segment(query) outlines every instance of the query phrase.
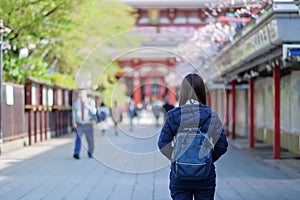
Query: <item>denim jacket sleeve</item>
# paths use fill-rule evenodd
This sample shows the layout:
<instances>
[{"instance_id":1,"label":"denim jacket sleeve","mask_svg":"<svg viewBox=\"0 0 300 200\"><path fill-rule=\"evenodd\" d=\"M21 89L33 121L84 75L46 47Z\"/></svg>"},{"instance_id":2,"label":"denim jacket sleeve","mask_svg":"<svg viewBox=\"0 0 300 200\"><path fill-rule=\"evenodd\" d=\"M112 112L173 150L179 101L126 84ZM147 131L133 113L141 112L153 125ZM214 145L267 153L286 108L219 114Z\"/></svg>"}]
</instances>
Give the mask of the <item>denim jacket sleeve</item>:
<instances>
[{"instance_id":1,"label":"denim jacket sleeve","mask_svg":"<svg viewBox=\"0 0 300 200\"><path fill-rule=\"evenodd\" d=\"M221 120L219 118L216 113L213 113L212 116L211 121L211 125L213 126L212 130L213 140L214 146L213 155L213 162L217 161L227 150L228 144L227 140L223 127Z\"/></svg>"},{"instance_id":2,"label":"denim jacket sleeve","mask_svg":"<svg viewBox=\"0 0 300 200\"><path fill-rule=\"evenodd\" d=\"M172 145L172 141L176 133L176 132L172 126L171 117L168 115L167 115L163 128L162 128L158 142L158 146L162 154L168 158L169 159L171 159L171 157L173 149Z\"/></svg>"},{"instance_id":3,"label":"denim jacket sleeve","mask_svg":"<svg viewBox=\"0 0 300 200\"><path fill-rule=\"evenodd\" d=\"M228 144L225 134L223 129L222 128L222 132L217 142L214 147L213 154L213 162L217 161L227 150Z\"/></svg>"}]
</instances>

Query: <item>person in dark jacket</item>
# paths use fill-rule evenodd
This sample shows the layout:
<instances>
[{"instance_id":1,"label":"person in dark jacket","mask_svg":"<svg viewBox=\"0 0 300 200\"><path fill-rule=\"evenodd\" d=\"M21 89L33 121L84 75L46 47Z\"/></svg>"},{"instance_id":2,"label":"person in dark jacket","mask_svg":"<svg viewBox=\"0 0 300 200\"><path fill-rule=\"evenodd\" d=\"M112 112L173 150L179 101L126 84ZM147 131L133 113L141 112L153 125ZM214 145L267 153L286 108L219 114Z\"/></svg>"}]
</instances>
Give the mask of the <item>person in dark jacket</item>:
<instances>
[{"instance_id":1,"label":"person in dark jacket","mask_svg":"<svg viewBox=\"0 0 300 200\"><path fill-rule=\"evenodd\" d=\"M166 118L166 115L168 111L173 109L175 107L173 105L169 103L169 99L167 98L165 98L165 105L164 103L163 107L162 111L163 109L164 119Z\"/></svg>"},{"instance_id":2,"label":"person in dark jacket","mask_svg":"<svg viewBox=\"0 0 300 200\"><path fill-rule=\"evenodd\" d=\"M228 144L221 121L216 113L211 110L206 104L206 98L205 85L201 77L197 74L188 74L183 80L181 84L179 100L179 106L169 111L167 114L164 125L159 136L158 146L163 155L170 159L171 161L170 184L169 186L172 199L177 200L192 200L193 198L196 200L213 200L214 198L216 183L216 175L214 162L218 160L227 150ZM172 142L177 133L187 127L199 127L202 132L206 132L212 139L213 146L212 153L212 165L207 179L201 180L176 180L174 172L175 163L171 160L173 148L172 146Z\"/></svg>"}]
</instances>

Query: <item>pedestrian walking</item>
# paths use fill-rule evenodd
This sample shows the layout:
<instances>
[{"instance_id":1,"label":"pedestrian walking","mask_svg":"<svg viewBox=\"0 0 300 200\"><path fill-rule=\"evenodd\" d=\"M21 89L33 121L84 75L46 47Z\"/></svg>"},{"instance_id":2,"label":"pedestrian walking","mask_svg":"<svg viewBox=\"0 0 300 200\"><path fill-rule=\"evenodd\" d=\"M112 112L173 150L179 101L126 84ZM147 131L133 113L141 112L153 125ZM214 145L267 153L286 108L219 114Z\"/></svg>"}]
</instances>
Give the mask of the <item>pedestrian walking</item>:
<instances>
[{"instance_id":1,"label":"pedestrian walking","mask_svg":"<svg viewBox=\"0 0 300 200\"><path fill-rule=\"evenodd\" d=\"M114 105L111 110L112 110L112 117L114 124L115 135L118 135L118 124L121 122L122 118L122 112L120 107L118 106L117 101L114 101Z\"/></svg>"},{"instance_id":2,"label":"pedestrian walking","mask_svg":"<svg viewBox=\"0 0 300 200\"><path fill-rule=\"evenodd\" d=\"M108 122L108 118L110 115L110 111L108 107L102 102L99 108L97 108L99 113L104 116L102 121L100 123L101 131L103 136L105 134L109 127Z\"/></svg>"},{"instance_id":3,"label":"pedestrian walking","mask_svg":"<svg viewBox=\"0 0 300 200\"><path fill-rule=\"evenodd\" d=\"M162 103L159 101L157 100L153 102L152 109L153 114L156 122L156 126L159 126L159 118L162 111Z\"/></svg>"},{"instance_id":4,"label":"pedestrian walking","mask_svg":"<svg viewBox=\"0 0 300 200\"><path fill-rule=\"evenodd\" d=\"M173 109L174 107L175 106L169 103L169 99L167 98L165 98L165 104L163 105L163 109L162 109L164 116L164 120L166 117L166 115L168 111Z\"/></svg>"},{"instance_id":5,"label":"pedestrian walking","mask_svg":"<svg viewBox=\"0 0 300 200\"><path fill-rule=\"evenodd\" d=\"M83 89L81 89L77 91L77 97L75 101L74 102L72 112L72 128L75 130L76 134L75 146L74 153L73 157L76 159L80 159L80 153L82 140L82 136L84 133L88 144L88 157L91 158L94 150L94 139L93 120L95 119L96 109L95 101L91 98L87 96L87 91Z\"/></svg>"},{"instance_id":6,"label":"pedestrian walking","mask_svg":"<svg viewBox=\"0 0 300 200\"><path fill-rule=\"evenodd\" d=\"M137 109L134 103L135 102L131 100L129 103L128 108L128 114L130 122L130 131L133 131L133 120L136 116L137 118Z\"/></svg>"},{"instance_id":7,"label":"pedestrian walking","mask_svg":"<svg viewBox=\"0 0 300 200\"><path fill-rule=\"evenodd\" d=\"M204 82L200 76L196 74L188 74L183 80L181 84L179 100L179 106L168 112L162 129L159 137L158 146L160 150L171 162L170 184L169 186L172 199L177 200L181 200L185 199L190 200L194 199L198 200L202 199L213 200L214 198L216 183L216 175L214 162L216 162L227 150L228 143L224 132L222 124L217 114L210 109L206 104L206 95ZM174 144L171 143L176 138Z\"/></svg>"}]
</instances>

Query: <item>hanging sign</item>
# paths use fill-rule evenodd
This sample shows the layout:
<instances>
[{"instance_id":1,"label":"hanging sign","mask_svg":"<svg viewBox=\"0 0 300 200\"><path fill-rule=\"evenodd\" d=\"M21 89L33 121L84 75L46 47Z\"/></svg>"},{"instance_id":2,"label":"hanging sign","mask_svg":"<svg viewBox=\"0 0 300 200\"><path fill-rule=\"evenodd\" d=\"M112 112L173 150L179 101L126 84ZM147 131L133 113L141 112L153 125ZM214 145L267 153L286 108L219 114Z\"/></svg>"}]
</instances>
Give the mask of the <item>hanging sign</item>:
<instances>
[{"instance_id":1,"label":"hanging sign","mask_svg":"<svg viewBox=\"0 0 300 200\"><path fill-rule=\"evenodd\" d=\"M6 96L6 105L9 105L10 106L14 104L14 95L13 86L9 85L6 85L5 90L6 88L6 94L5 92Z\"/></svg>"}]
</instances>

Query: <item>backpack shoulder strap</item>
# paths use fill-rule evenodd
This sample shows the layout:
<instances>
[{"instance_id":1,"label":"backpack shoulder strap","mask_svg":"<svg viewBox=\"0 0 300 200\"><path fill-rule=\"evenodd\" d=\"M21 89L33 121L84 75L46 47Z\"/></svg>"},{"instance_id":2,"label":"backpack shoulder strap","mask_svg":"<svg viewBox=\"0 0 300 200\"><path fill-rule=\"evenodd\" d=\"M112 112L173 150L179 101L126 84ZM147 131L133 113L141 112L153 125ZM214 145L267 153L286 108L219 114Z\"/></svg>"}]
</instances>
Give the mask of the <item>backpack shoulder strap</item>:
<instances>
[{"instance_id":1,"label":"backpack shoulder strap","mask_svg":"<svg viewBox=\"0 0 300 200\"><path fill-rule=\"evenodd\" d=\"M211 117L211 113L209 113L209 115L202 123L202 125L206 123L208 119L212 118ZM201 126L200 125L200 127L201 127Z\"/></svg>"}]
</instances>

